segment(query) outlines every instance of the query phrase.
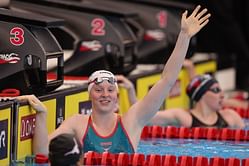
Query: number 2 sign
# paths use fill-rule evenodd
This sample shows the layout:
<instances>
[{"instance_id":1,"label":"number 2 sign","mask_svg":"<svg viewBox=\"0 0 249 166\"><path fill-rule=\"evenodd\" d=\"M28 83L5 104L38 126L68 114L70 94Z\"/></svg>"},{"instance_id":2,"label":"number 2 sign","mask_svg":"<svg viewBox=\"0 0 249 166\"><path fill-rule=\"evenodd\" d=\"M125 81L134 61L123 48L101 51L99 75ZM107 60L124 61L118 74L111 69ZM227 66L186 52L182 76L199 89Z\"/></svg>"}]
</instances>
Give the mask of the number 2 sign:
<instances>
[{"instance_id":1,"label":"number 2 sign","mask_svg":"<svg viewBox=\"0 0 249 166\"><path fill-rule=\"evenodd\" d=\"M160 28L166 28L167 24L167 13L165 11L161 11L156 15L157 21L158 19L158 24Z\"/></svg>"},{"instance_id":2,"label":"number 2 sign","mask_svg":"<svg viewBox=\"0 0 249 166\"><path fill-rule=\"evenodd\" d=\"M92 20L91 25L92 28L91 33L93 36L104 36L106 32L105 31L105 21L103 19L99 18L96 18Z\"/></svg>"}]
</instances>

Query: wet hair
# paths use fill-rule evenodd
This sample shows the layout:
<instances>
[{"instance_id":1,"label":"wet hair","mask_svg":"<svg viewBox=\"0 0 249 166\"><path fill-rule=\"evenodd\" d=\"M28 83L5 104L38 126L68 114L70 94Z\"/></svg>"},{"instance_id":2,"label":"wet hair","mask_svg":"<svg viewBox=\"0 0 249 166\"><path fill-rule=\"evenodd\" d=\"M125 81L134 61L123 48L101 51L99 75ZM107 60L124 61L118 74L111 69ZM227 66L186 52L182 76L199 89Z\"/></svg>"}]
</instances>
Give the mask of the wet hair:
<instances>
[{"instance_id":1,"label":"wet hair","mask_svg":"<svg viewBox=\"0 0 249 166\"><path fill-rule=\"evenodd\" d=\"M49 146L49 159L51 166L76 166L77 162L80 160L82 153L82 148L80 142L76 139L74 135L70 134L60 134L51 140Z\"/></svg>"},{"instance_id":2,"label":"wet hair","mask_svg":"<svg viewBox=\"0 0 249 166\"><path fill-rule=\"evenodd\" d=\"M186 90L187 94L190 98L192 100L198 102L201 98L210 88L213 84L217 83L217 80L212 77L211 75L206 74L204 75L199 75L193 78L188 85Z\"/></svg>"}]
</instances>

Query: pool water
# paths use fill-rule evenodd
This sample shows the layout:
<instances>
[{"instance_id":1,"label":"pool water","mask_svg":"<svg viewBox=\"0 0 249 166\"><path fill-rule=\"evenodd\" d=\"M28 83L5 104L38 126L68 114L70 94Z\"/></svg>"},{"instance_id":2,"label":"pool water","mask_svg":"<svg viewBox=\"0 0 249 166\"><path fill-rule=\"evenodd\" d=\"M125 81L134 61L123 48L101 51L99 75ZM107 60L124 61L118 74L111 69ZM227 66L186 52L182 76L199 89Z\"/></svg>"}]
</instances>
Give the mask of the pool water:
<instances>
[{"instance_id":1,"label":"pool water","mask_svg":"<svg viewBox=\"0 0 249 166\"><path fill-rule=\"evenodd\" d=\"M138 153L142 153L146 155L151 154L155 154L166 155L168 154L178 156L186 155L187 156L204 156L209 158L213 157L217 157L217 156L225 158L234 157L242 159L249 158L249 142L245 142L241 141L242 142L228 141L223 141L195 139L178 139L155 138L151 139L141 140L138 147Z\"/></svg>"},{"instance_id":2,"label":"pool water","mask_svg":"<svg viewBox=\"0 0 249 166\"><path fill-rule=\"evenodd\" d=\"M249 130L249 119L243 119L245 124L245 126L244 130Z\"/></svg>"}]
</instances>

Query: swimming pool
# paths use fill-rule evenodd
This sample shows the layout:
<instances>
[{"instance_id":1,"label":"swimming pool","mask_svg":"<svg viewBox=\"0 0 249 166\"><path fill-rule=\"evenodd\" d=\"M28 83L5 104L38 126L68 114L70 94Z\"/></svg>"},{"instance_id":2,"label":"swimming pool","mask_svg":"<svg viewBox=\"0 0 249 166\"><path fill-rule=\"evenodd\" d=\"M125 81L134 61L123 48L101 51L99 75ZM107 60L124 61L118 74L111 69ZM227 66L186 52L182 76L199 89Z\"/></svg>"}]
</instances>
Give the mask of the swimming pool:
<instances>
[{"instance_id":1,"label":"swimming pool","mask_svg":"<svg viewBox=\"0 0 249 166\"><path fill-rule=\"evenodd\" d=\"M165 165L172 166L177 164L183 166L189 166L188 159L195 163L196 158L200 159L199 165L193 164L193 166L208 166L204 164L211 163L209 166L220 166L220 165L224 166L225 160L231 164L228 166L249 166L249 122L247 118L246 122L247 126L246 130L241 130L206 128L189 128L169 126L167 127L153 126L149 126L142 135L144 135L139 144L138 149L136 154L126 154L122 153L114 155L107 153L99 154L91 153L85 153L85 164L90 165L132 165L137 166L145 163L152 166L159 165ZM24 161L17 161L13 166L26 165ZM185 158L186 164L180 164L181 157ZM216 164L212 161L216 159ZM172 162L169 164L164 164L168 162Z\"/></svg>"},{"instance_id":2,"label":"swimming pool","mask_svg":"<svg viewBox=\"0 0 249 166\"><path fill-rule=\"evenodd\" d=\"M172 159L173 160L171 164L180 164L182 157L185 161L189 160L189 162L196 161L197 159L202 162L203 160L206 164L208 163L212 163L211 166L216 166L225 165L221 163L230 163L230 166L249 166L249 130L246 129L242 130L238 129L220 128L222 129L214 128L192 128L169 126L165 127L157 126L146 126L142 133L142 139L139 144L137 154L144 154L147 162L147 157L153 154L161 156L161 161L164 162L165 157L169 157L168 161ZM203 166L203 163L198 165L199 166ZM189 163L184 165L188 166Z\"/></svg>"},{"instance_id":3,"label":"swimming pool","mask_svg":"<svg viewBox=\"0 0 249 166\"><path fill-rule=\"evenodd\" d=\"M234 157L242 159L249 158L249 140L248 136L249 124L249 119L244 119L246 125L245 129L241 130L218 129L218 130L210 128L211 129L201 128L195 128L190 129L181 127L179 128L173 126L169 127L164 127L154 126L149 128L144 137L140 142L138 148L138 153L146 154L146 155L150 154L171 155L179 156L183 155L190 156L204 156L209 158L218 156L225 158ZM206 138L204 139L188 139L193 137L200 138ZM161 137L167 137L165 138L159 138ZM172 138L166 138L170 136ZM185 138L187 139L180 139Z\"/></svg>"},{"instance_id":4,"label":"swimming pool","mask_svg":"<svg viewBox=\"0 0 249 166\"><path fill-rule=\"evenodd\" d=\"M223 141L215 140L193 139L177 139L157 138L153 138L149 139L141 140L138 147L138 153L141 153L146 155L153 154L165 155L186 156L202 156L210 158L213 157L217 157L217 156L225 158L234 157L242 159L249 158L249 142L239 141Z\"/></svg>"},{"instance_id":5,"label":"swimming pool","mask_svg":"<svg viewBox=\"0 0 249 166\"><path fill-rule=\"evenodd\" d=\"M115 165L126 166L130 165L135 166L144 166L142 165L151 166L176 166L178 163L178 166L249 166L249 142L223 141L188 139L174 139L156 138L151 139L141 140L138 148L138 152L134 154L120 153L115 155L110 153L106 152L99 154L95 152L89 152L85 153L84 165ZM29 166L23 162L13 164L13 166ZM31 164L32 166L36 166L40 165Z\"/></svg>"}]
</instances>

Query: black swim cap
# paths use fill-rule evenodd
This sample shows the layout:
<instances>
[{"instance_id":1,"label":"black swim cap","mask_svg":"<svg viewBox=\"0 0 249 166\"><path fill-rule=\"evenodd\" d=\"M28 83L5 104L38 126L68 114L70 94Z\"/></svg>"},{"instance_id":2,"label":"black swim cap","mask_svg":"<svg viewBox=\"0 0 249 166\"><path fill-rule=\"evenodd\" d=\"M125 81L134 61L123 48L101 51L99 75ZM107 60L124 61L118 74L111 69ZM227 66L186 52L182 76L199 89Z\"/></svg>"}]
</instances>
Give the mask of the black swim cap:
<instances>
[{"instance_id":1,"label":"black swim cap","mask_svg":"<svg viewBox=\"0 0 249 166\"><path fill-rule=\"evenodd\" d=\"M195 101L199 101L201 98L211 86L215 83L217 83L217 80L215 79L210 75L204 74L206 75L199 75L195 77L192 79L187 87L186 92L187 90L187 94L190 98L190 99Z\"/></svg>"}]
</instances>

